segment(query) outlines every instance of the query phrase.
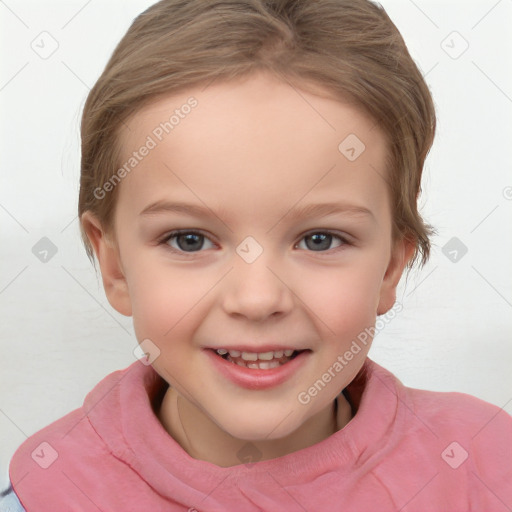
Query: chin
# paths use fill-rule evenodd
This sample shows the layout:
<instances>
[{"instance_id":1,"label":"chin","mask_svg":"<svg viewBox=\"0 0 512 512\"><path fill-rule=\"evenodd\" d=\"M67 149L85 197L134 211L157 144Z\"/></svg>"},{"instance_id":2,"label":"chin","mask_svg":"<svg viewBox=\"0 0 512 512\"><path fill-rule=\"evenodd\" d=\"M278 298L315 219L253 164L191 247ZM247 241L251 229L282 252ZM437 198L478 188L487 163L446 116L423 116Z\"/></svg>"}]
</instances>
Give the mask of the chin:
<instances>
[{"instance_id":1,"label":"chin","mask_svg":"<svg viewBox=\"0 0 512 512\"><path fill-rule=\"evenodd\" d=\"M235 438L247 441L258 442L270 441L283 438L293 433L301 425L292 423L288 421L283 421L283 416L262 417L256 418L253 414L252 417L241 419L239 416L227 422L217 422L218 426L223 430Z\"/></svg>"}]
</instances>

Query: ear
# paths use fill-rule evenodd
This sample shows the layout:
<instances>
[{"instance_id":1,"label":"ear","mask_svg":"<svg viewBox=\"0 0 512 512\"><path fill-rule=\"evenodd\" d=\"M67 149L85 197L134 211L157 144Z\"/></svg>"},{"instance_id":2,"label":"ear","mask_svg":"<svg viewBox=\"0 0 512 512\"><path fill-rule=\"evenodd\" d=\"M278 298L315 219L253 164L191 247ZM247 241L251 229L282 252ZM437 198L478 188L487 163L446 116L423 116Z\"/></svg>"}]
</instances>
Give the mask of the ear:
<instances>
[{"instance_id":1,"label":"ear","mask_svg":"<svg viewBox=\"0 0 512 512\"><path fill-rule=\"evenodd\" d=\"M80 221L86 234L92 245L100 266L104 289L108 300L112 307L125 316L131 316L132 312L127 283L121 263L119 251L116 243L110 239L103 229L100 222L92 212L86 211L81 216Z\"/></svg>"},{"instance_id":2,"label":"ear","mask_svg":"<svg viewBox=\"0 0 512 512\"><path fill-rule=\"evenodd\" d=\"M392 251L391 257L382 282L380 294L380 298L377 310L377 315L383 315L392 308L396 300L396 289L405 267L414 254L415 246L414 241L403 238L395 241Z\"/></svg>"}]
</instances>

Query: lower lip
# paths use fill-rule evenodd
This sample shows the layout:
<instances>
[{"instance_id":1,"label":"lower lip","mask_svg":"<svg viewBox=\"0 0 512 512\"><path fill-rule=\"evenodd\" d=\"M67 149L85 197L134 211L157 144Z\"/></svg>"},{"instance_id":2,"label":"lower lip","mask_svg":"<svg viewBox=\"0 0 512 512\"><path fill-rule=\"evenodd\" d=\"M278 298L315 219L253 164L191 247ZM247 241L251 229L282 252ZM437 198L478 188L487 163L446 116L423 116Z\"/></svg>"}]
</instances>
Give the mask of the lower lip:
<instances>
[{"instance_id":1,"label":"lower lip","mask_svg":"<svg viewBox=\"0 0 512 512\"><path fill-rule=\"evenodd\" d=\"M283 383L302 367L309 357L311 351L307 350L300 353L294 358L286 363L274 368L266 370L254 369L249 369L228 361L219 356L211 349L205 349L212 362L221 374L239 386L247 389L258 390L275 387Z\"/></svg>"}]
</instances>

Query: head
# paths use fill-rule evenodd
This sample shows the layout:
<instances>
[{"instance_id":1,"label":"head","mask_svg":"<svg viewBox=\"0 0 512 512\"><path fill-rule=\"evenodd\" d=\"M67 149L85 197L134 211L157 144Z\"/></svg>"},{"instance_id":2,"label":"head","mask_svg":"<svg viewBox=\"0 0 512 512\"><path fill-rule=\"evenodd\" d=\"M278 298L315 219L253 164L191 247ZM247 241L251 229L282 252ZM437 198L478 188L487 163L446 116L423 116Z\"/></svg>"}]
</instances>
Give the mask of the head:
<instances>
[{"instance_id":1,"label":"head","mask_svg":"<svg viewBox=\"0 0 512 512\"><path fill-rule=\"evenodd\" d=\"M82 119L82 159L79 211L83 239L90 259L98 258L107 299L118 312L133 317L137 339L149 339L161 352L152 365L184 398L222 429L240 439L282 438L325 409L360 370L371 344L367 342L342 370L334 372L328 386L305 403L297 399L350 347L356 338L394 305L397 285L405 268L428 260L430 231L417 210L423 165L435 135L435 113L430 93L395 26L380 7L366 0L267 1L163 0L135 19L87 98ZM268 389L248 390L229 381L211 364L210 349L244 347L256 353L269 344L309 351L301 368L282 384ZM201 215L175 206L176 202L203 208ZM313 210L312 205L335 204L339 211Z\"/></svg>"}]
</instances>

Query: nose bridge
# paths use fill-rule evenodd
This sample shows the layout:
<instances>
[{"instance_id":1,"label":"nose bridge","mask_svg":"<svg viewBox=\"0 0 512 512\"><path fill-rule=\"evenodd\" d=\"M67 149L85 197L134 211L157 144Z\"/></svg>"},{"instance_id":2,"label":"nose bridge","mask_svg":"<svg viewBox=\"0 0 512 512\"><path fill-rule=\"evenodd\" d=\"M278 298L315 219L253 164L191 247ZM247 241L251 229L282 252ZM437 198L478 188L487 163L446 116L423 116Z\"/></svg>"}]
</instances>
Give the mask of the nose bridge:
<instances>
[{"instance_id":1,"label":"nose bridge","mask_svg":"<svg viewBox=\"0 0 512 512\"><path fill-rule=\"evenodd\" d=\"M233 258L233 269L230 273L223 289L222 303L226 313L242 315L248 318L260 320L277 313L287 313L293 305L292 294L279 272L280 264L273 255L272 250L266 250L252 237L248 237L239 244Z\"/></svg>"}]
</instances>

